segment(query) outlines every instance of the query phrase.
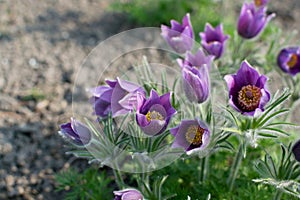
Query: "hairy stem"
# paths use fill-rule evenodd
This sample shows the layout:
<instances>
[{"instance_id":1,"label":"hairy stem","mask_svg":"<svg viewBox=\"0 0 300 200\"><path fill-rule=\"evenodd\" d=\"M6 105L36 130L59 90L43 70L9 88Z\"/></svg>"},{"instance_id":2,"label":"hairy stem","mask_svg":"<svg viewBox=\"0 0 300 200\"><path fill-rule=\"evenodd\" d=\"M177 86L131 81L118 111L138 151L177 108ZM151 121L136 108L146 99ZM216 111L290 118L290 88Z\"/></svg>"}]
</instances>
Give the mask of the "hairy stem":
<instances>
[{"instance_id":1,"label":"hairy stem","mask_svg":"<svg viewBox=\"0 0 300 200\"><path fill-rule=\"evenodd\" d=\"M280 200L282 195L282 191L278 190L277 190L273 198L273 200Z\"/></svg>"},{"instance_id":2,"label":"hairy stem","mask_svg":"<svg viewBox=\"0 0 300 200\"><path fill-rule=\"evenodd\" d=\"M243 144L241 140L240 142L239 147L236 153L236 155L233 163L232 164L230 171L230 174L227 180L227 182L229 186L229 190L232 191L236 178L238 173L243 156Z\"/></svg>"},{"instance_id":3,"label":"hairy stem","mask_svg":"<svg viewBox=\"0 0 300 200\"><path fill-rule=\"evenodd\" d=\"M203 183L209 175L209 156L201 158L200 157L200 162L199 177L199 183Z\"/></svg>"}]
</instances>

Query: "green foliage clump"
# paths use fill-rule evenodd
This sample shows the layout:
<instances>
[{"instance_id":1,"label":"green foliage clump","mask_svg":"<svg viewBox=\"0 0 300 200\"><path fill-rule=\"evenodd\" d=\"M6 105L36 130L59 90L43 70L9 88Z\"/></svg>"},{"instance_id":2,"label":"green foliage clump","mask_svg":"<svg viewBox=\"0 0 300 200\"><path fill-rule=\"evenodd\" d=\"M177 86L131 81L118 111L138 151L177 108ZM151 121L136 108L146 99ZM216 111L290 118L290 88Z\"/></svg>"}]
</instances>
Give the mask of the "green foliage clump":
<instances>
[{"instance_id":1,"label":"green foliage clump","mask_svg":"<svg viewBox=\"0 0 300 200\"><path fill-rule=\"evenodd\" d=\"M80 173L76 170L72 168L61 172L57 174L55 178L57 183L57 191L67 191L65 196L65 200L71 200L78 199L83 200L87 199L96 200L106 200L113 199L113 188L111 185L113 180L109 177L105 171L98 172L100 171L97 168L91 167L86 169L83 173Z\"/></svg>"},{"instance_id":2,"label":"green foliage clump","mask_svg":"<svg viewBox=\"0 0 300 200\"><path fill-rule=\"evenodd\" d=\"M181 22L182 17L187 13L191 13L191 20L194 25L194 30L196 34L203 30L206 22L210 22L214 26L221 22L221 15L219 15L218 9L221 5L219 2L208 0L189 1L183 0L148 0L144 1L138 0L132 0L130 1L114 1L111 6L111 10L119 12L124 12L128 14L131 21L136 24L143 26L154 26L158 27L162 24L170 25L170 19L173 19L177 21Z\"/></svg>"}]
</instances>

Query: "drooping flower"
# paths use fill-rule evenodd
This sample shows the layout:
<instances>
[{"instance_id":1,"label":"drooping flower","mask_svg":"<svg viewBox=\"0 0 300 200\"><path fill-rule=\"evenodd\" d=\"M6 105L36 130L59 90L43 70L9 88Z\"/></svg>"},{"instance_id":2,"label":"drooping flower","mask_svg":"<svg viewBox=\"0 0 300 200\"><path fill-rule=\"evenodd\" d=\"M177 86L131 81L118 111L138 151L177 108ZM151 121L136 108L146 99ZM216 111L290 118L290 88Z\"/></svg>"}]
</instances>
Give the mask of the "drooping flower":
<instances>
[{"instance_id":1,"label":"drooping flower","mask_svg":"<svg viewBox=\"0 0 300 200\"><path fill-rule=\"evenodd\" d=\"M115 196L114 200L143 200L143 196L138 190L134 189L123 189L125 190L115 191L113 192Z\"/></svg>"},{"instance_id":2,"label":"drooping flower","mask_svg":"<svg viewBox=\"0 0 300 200\"><path fill-rule=\"evenodd\" d=\"M200 119L196 119L194 120L182 120L180 125L174 128L170 129L171 134L175 136L175 139L172 145L172 148L184 148L187 154L189 155L191 154L205 149L209 143L210 139L210 131L205 123L199 120Z\"/></svg>"},{"instance_id":3,"label":"drooping flower","mask_svg":"<svg viewBox=\"0 0 300 200\"><path fill-rule=\"evenodd\" d=\"M219 25L215 28L214 28L208 23L206 23L205 30L205 32L203 32L199 33L199 34L201 38L201 44L204 49L211 55L214 55L216 60L217 59L219 58L223 55L225 47L226 40L230 37L229 36L224 34L222 24Z\"/></svg>"},{"instance_id":4,"label":"drooping flower","mask_svg":"<svg viewBox=\"0 0 300 200\"><path fill-rule=\"evenodd\" d=\"M104 118L105 116L106 118L111 111L111 98L114 87L116 83L116 81L107 81L105 82L109 85L108 86L104 85L96 87L97 88L90 89L91 94L92 92L93 98L92 96L91 101L93 104L94 110L96 115Z\"/></svg>"},{"instance_id":5,"label":"drooping flower","mask_svg":"<svg viewBox=\"0 0 300 200\"><path fill-rule=\"evenodd\" d=\"M73 118L71 118L71 122L62 124L60 125L60 129L59 134L66 139L72 143L79 146L88 145L91 140L91 133L88 127L83 124L79 121L78 121Z\"/></svg>"},{"instance_id":6,"label":"drooping flower","mask_svg":"<svg viewBox=\"0 0 300 200\"><path fill-rule=\"evenodd\" d=\"M245 2L242 7L239 18L237 27L238 33L240 36L246 39L250 39L255 37L256 36L263 30L266 25L275 15L274 13L270 15L267 16L266 12L267 8L264 6L257 8L256 8L254 3L253 2L249 4Z\"/></svg>"},{"instance_id":7,"label":"drooping flower","mask_svg":"<svg viewBox=\"0 0 300 200\"><path fill-rule=\"evenodd\" d=\"M126 114L130 112L136 107L136 102L137 92L145 96L145 92L141 86L135 84L128 81L122 80L118 78L112 81L110 80L106 80L107 86L100 86L93 89L91 91L94 97L94 109L96 114L102 117L106 117L110 111L112 112L112 116L115 117Z\"/></svg>"},{"instance_id":8,"label":"drooping flower","mask_svg":"<svg viewBox=\"0 0 300 200\"><path fill-rule=\"evenodd\" d=\"M236 110L241 113L245 115L253 116L258 111L264 111L264 106L269 102L270 98L270 94L266 87L267 78L265 75L261 75L253 68L250 65L247 61L243 61L236 75L226 75L224 78L227 83L229 91L229 104Z\"/></svg>"},{"instance_id":9,"label":"drooping flower","mask_svg":"<svg viewBox=\"0 0 300 200\"><path fill-rule=\"evenodd\" d=\"M191 50L193 46L194 40L194 35L192 25L190 21L190 16L188 12L183 18L182 20L182 24L174 20L171 20L171 28L168 27L164 25L161 25L161 29L162 33L161 34L163 37L172 48L178 53L182 54L189 50Z\"/></svg>"},{"instance_id":10,"label":"drooping flower","mask_svg":"<svg viewBox=\"0 0 300 200\"><path fill-rule=\"evenodd\" d=\"M187 66L192 67L201 68L201 67L206 65L208 68L209 70L211 67L211 65L213 61L214 57L213 55L205 55L205 54L201 49L197 49L199 50L194 54L190 53L192 52L187 52L184 60L183 60L179 58L177 61L180 67L183 68Z\"/></svg>"},{"instance_id":11,"label":"drooping flower","mask_svg":"<svg viewBox=\"0 0 300 200\"><path fill-rule=\"evenodd\" d=\"M259 7L267 5L267 4L269 0L254 0L254 3L256 7Z\"/></svg>"},{"instance_id":12,"label":"drooping flower","mask_svg":"<svg viewBox=\"0 0 300 200\"><path fill-rule=\"evenodd\" d=\"M290 74L294 76L295 75L300 72L300 47L288 47L281 50L277 58L277 62L279 67L285 72Z\"/></svg>"},{"instance_id":13,"label":"drooping flower","mask_svg":"<svg viewBox=\"0 0 300 200\"><path fill-rule=\"evenodd\" d=\"M138 95L137 102L137 106L136 117L137 123L146 135L156 135L162 133L166 128L171 118L176 112L176 111L172 106L170 102L170 93L167 93L161 96L158 95L156 91L152 89L150 93L150 97L147 99L142 95Z\"/></svg>"},{"instance_id":14,"label":"drooping flower","mask_svg":"<svg viewBox=\"0 0 300 200\"><path fill-rule=\"evenodd\" d=\"M187 67L182 68L183 88L185 93L188 100L192 102L201 103L205 102L208 98L210 89L209 78L208 72L208 68L207 66L203 66L199 68L186 66Z\"/></svg>"},{"instance_id":15,"label":"drooping flower","mask_svg":"<svg viewBox=\"0 0 300 200\"><path fill-rule=\"evenodd\" d=\"M299 162L300 162L300 140L299 140L293 145L292 150L292 151L296 160Z\"/></svg>"}]
</instances>

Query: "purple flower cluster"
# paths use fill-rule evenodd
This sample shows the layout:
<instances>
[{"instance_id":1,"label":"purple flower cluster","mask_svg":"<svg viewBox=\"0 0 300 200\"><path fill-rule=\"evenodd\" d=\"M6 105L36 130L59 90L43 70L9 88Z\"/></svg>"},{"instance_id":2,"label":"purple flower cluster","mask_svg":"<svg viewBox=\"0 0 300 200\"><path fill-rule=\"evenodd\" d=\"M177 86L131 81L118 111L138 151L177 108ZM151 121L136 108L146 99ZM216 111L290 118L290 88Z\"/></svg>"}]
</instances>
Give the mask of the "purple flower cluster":
<instances>
[{"instance_id":1,"label":"purple flower cluster","mask_svg":"<svg viewBox=\"0 0 300 200\"><path fill-rule=\"evenodd\" d=\"M95 88L90 90L93 96L92 100L94 107L95 114L101 117L106 117L111 112L113 117L115 117L126 114L130 112L135 108L136 104L137 93L145 95L145 91L142 87L128 81L122 80L118 78L112 81L110 80L106 80L107 86L99 86Z\"/></svg>"},{"instance_id":2,"label":"purple flower cluster","mask_svg":"<svg viewBox=\"0 0 300 200\"><path fill-rule=\"evenodd\" d=\"M164 25L161 26L162 35L169 45L175 51L178 53L183 54L189 51L191 51L194 43L194 35L192 25L190 21L190 15L186 14L182 20L182 25L178 22L174 20L171 20L171 28ZM204 49L211 55L213 55L215 59L219 58L223 55L226 41L229 37L228 35L224 35L223 31L222 24L221 24L214 28L209 24L207 23L205 28L205 32L199 33L202 40L201 44Z\"/></svg>"}]
</instances>

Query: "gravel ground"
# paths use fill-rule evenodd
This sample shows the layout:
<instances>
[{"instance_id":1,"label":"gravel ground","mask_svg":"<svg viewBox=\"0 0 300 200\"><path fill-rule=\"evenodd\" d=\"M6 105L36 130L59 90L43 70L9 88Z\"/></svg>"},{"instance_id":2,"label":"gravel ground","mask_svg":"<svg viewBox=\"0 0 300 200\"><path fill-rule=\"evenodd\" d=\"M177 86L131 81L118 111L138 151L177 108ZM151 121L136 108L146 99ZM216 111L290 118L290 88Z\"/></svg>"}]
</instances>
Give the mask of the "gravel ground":
<instances>
[{"instance_id":1,"label":"gravel ground","mask_svg":"<svg viewBox=\"0 0 300 200\"><path fill-rule=\"evenodd\" d=\"M42 1L28 0L23 1L17 0L0 1L0 146L0 199L62 199L63 194L54 192L54 174L74 163L74 159L64 154L64 143L57 133L58 124L67 121L72 114L71 110L72 90L76 73L84 59L97 44L112 35L132 27L126 20L126 15L109 13L104 10L108 5L109 0L88 0L84 1L76 0L46 0ZM299 29L300 1L296 0L285 1L283 6L280 0L269 0L275 4L269 6L271 10L277 13L278 21L287 30Z\"/></svg>"}]
</instances>

